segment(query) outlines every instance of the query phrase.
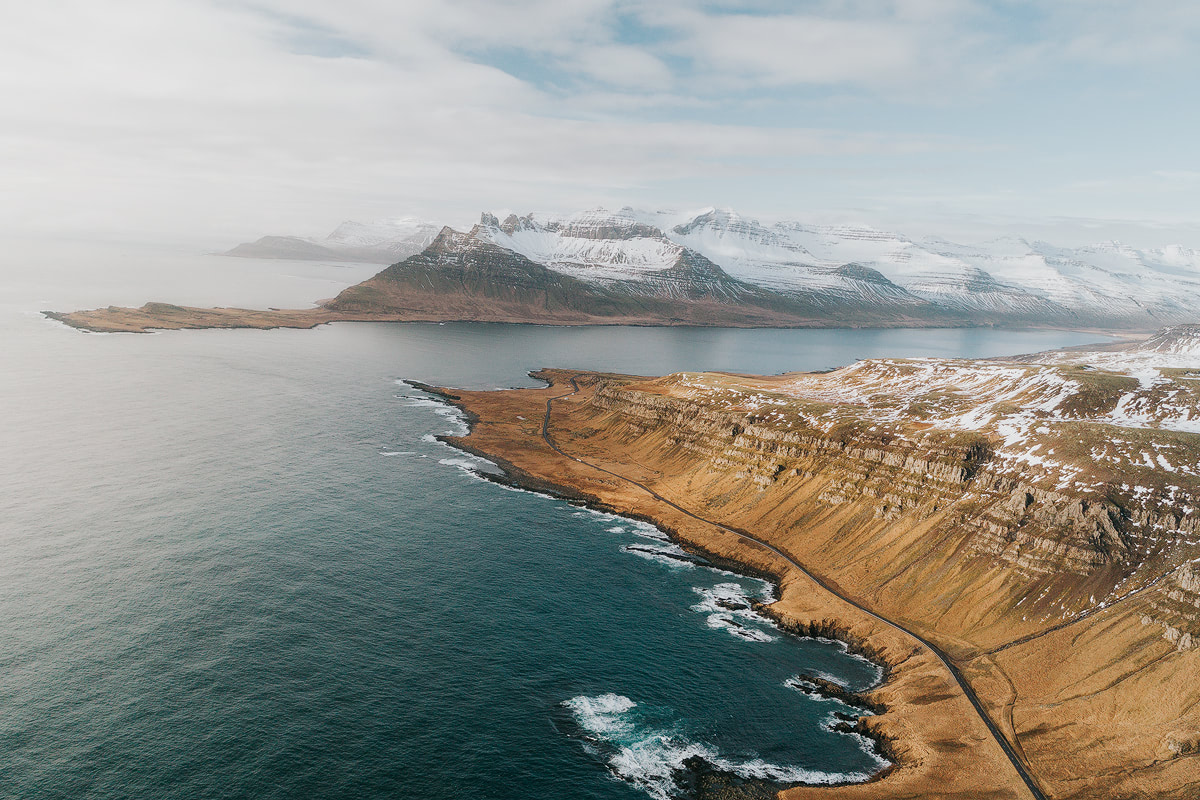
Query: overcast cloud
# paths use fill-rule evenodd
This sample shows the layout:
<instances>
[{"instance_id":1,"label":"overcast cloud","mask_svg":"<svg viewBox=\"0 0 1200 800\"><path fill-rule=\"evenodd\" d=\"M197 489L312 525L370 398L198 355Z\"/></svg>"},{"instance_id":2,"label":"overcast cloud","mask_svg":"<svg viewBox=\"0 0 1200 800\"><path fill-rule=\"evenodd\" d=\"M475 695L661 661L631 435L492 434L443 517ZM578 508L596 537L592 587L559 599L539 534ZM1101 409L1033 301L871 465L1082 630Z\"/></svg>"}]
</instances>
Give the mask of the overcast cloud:
<instances>
[{"instance_id":1,"label":"overcast cloud","mask_svg":"<svg viewBox=\"0 0 1200 800\"><path fill-rule=\"evenodd\" d=\"M6 232L186 240L218 247L266 233L322 234L343 218L371 219L411 214L462 223L482 209L567 210L600 204L650 207L730 205L761 217L833 215L881 224L967 230L1001 224L1106 232L1145 229L1195 245L1200 209L1193 78L1200 60L1200 5L1191 2L1091 0L929 0L706 3L564 0L511 3L492 0L116 0L106 3L60 0L38 4L9 4L0 15L0 225Z\"/></svg>"}]
</instances>

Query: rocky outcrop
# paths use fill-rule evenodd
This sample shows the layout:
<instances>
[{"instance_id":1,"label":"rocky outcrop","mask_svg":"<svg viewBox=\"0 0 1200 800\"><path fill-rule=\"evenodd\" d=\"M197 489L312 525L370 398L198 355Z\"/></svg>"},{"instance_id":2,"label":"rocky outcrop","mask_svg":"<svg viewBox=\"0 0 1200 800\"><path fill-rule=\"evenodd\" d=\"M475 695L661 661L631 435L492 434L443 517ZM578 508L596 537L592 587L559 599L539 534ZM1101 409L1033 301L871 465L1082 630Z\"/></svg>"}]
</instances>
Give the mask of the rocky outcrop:
<instances>
[{"instance_id":1,"label":"rocky outcrop","mask_svg":"<svg viewBox=\"0 0 1200 800\"><path fill-rule=\"evenodd\" d=\"M1200 569L1194 561L1181 566L1165 577L1159 590L1149 598L1150 611L1142 616L1142 625L1157 625L1163 629L1162 636L1180 651L1191 650L1200 644Z\"/></svg>"}]
</instances>

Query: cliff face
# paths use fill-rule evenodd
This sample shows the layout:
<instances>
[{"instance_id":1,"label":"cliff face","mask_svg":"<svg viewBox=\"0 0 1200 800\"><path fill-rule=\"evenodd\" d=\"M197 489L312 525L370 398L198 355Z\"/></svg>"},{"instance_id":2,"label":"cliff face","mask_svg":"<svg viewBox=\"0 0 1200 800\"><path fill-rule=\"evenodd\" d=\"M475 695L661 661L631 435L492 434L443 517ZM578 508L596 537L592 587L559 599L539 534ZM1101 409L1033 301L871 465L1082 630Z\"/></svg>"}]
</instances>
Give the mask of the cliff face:
<instances>
[{"instance_id":1,"label":"cliff face","mask_svg":"<svg viewBox=\"0 0 1200 800\"><path fill-rule=\"evenodd\" d=\"M1199 400L1189 370L1151 356L1074 353L1019 362L866 361L830 374L763 378L685 374L650 380L605 380L568 416L570 451L610 464L714 520L762 535L865 605L925 636L953 657L1052 797L1193 797L1200 788L1200 658L1200 474Z\"/></svg>"},{"instance_id":2,"label":"cliff face","mask_svg":"<svg viewBox=\"0 0 1200 800\"><path fill-rule=\"evenodd\" d=\"M756 488L755 505L791 505L797 496L810 495L828 511L845 505L882 529L899 520L936 520L925 536L954 538L961 570L977 559L990 571L1000 565L1013 583L1011 600L1064 620L1164 577L1157 570L1170 566L1163 551L1181 563L1179 575L1190 575L1199 525L1182 488L1173 487L1174 503L1163 506L1159 492L1137 490L1121 500L1116 492L1081 491L1079 487L1046 487L1046 482L997 452L997 444L981 433L913 431L909 436L837 426L828 431L790 427L755 414L636 388L605 384L590 399L594 409L617 416L613 422L632 436L657 435L675 452L686 453L695 471L729 474L735 486L743 482ZM1029 597L1033 585L1048 584L1036 598ZM1189 499L1197 487L1187 486ZM1041 620L1027 621L1034 629Z\"/></svg>"},{"instance_id":3,"label":"cliff face","mask_svg":"<svg viewBox=\"0 0 1200 800\"><path fill-rule=\"evenodd\" d=\"M968 552L990 554L1029 577L1064 571L1087 575L1100 566L1124 561L1128 553L1128 520L1135 512L1148 520L1155 512L1145 508L1127 509L1103 499L1093 502L1030 484L1019 471L995 469L993 445L983 436L927 437L913 441L812 431L798 432L756 420L756 415L709 409L704 404L606 385L592 397L595 407L621 415L632 432L663 431L671 445L691 453L711 471L732 471L735 478L776 493L788 493L817 479L825 483L817 498L831 507L853 502L871 512L872 518L890 522L911 513L925 515L954 506L962 508L954 523L972 528ZM1183 521L1173 518L1167 523L1177 525ZM1190 518L1184 525L1195 528Z\"/></svg>"}]
</instances>

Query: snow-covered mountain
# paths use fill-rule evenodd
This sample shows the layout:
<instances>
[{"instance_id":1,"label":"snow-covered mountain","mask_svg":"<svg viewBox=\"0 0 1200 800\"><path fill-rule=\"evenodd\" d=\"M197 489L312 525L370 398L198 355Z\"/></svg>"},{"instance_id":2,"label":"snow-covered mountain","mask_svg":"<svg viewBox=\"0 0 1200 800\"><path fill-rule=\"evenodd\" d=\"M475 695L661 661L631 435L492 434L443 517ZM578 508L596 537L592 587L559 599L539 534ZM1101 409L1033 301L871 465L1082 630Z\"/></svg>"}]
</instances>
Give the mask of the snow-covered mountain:
<instances>
[{"instance_id":1,"label":"snow-covered mountain","mask_svg":"<svg viewBox=\"0 0 1200 800\"><path fill-rule=\"evenodd\" d=\"M511 215L502 223L493 215L484 213L474 233L489 241L557 271L587 280L612 281L636 280L675 266L685 248L671 241L657 228L641 223L625 210L614 213L596 210L540 222L531 215L523 217Z\"/></svg>"},{"instance_id":2,"label":"snow-covered mountain","mask_svg":"<svg viewBox=\"0 0 1200 800\"><path fill-rule=\"evenodd\" d=\"M353 221L342 222L332 233L321 239L292 236L265 236L251 243L240 244L229 251L225 255L258 258L278 258L308 260L335 260L385 264L391 264L420 252L432 242L443 226L409 217L366 224Z\"/></svg>"},{"instance_id":3,"label":"snow-covered mountain","mask_svg":"<svg viewBox=\"0 0 1200 800\"><path fill-rule=\"evenodd\" d=\"M1151 329L1200 317L1200 252L1177 246L1143 251L1116 242L1071 249L1010 236L971 246L933 237L917 240L895 233L859 226L817 226L788 221L767 226L727 209L704 209L693 213L646 212L625 208L614 212L599 208L568 215L510 215L503 221L486 212L459 244L486 242L547 269L618 295L681 298L706 297L706 302L745 303L781 309L805 319L836 318L850 313L855 324L916 322L926 324L1032 324ZM233 255L259 255L245 250L266 242L296 259L297 242L321 248L319 258L373 256L368 260L399 261L430 244L441 228L415 219L369 225L347 222L321 241L274 236L234 249Z\"/></svg>"},{"instance_id":4,"label":"snow-covered mountain","mask_svg":"<svg viewBox=\"0 0 1200 800\"><path fill-rule=\"evenodd\" d=\"M875 269L859 263L820 263L801 247L791 245L778 234L724 212L708 211L668 228L674 216L666 213L646 213L624 208L616 212L596 209L565 216L511 215L502 222L486 212L472 233L564 274L621 290L637 292L641 286L658 283L683 261L706 262L711 279L722 282L731 297L752 287L813 308L856 307L873 310L883 307L919 314L929 303L896 285Z\"/></svg>"},{"instance_id":5,"label":"snow-covered mountain","mask_svg":"<svg viewBox=\"0 0 1200 800\"><path fill-rule=\"evenodd\" d=\"M870 267L912 295L950 309L997 322L1022 320L1072 324L1111 324L1150 328L1166 322L1188 320L1200 316L1200 252L1179 247L1143 251L1113 242L1073 250L1007 236L981 245L963 245L932 237L916 241L899 234L861 227L821 227L788 222L766 227L728 211L711 211L671 230L674 239L700 250L740 279L785 290L794 285L809 285L812 279L799 264L828 268L851 262Z\"/></svg>"}]
</instances>

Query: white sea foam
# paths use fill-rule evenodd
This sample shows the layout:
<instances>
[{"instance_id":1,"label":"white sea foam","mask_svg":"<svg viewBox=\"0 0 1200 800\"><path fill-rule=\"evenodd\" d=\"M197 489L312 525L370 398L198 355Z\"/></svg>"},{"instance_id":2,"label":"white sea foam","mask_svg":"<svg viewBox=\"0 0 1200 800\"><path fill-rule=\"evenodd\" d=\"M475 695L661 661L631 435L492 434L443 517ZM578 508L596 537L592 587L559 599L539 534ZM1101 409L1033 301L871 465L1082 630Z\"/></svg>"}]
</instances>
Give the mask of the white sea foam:
<instances>
[{"instance_id":1,"label":"white sea foam","mask_svg":"<svg viewBox=\"0 0 1200 800\"><path fill-rule=\"evenodd\" d=\"M876 742L856 731L848 730L843 727L849 724L848 720L841 719L836 713L830 713L822 720L822 724L827 730L836 731L842 735L850 737L856 741L862 751L871 757L877 765L878 770L890 763L879 754ZM872 712L861 709L854 708L847 712L857 716L871 716Z\"/></svg>"},{"instance_id":2,"label":"white sea foam","mask_svg":"<svg viewBox=\"0 0 1200 800\"><path fill-rule=\"evenodd\" d=\"M734 773L743 778L754 778L789 783L798 783L814 785L823 785L853 782L864 782L870 779L872 773L862 772L835 772L777 765L759 759L738 763L718 758L713 763L717 768ZM879 767L886 766L887 761L879 760Z\"/></svg>"},{"instance_id":3,"label":"white sea foam","mask_svg":"<svg viewBox=\"0 0 1200 800\"><path fill-rule=\"evenodd\" d=\"M595 509L589 508L578 508L572 515L582 518L592 517L601 522L626 522L623 518L613 514Z\"/></svg>"},{"instance_id":4,"label":"white sea foam","mask_svg":"<svg viewBox=\"0 0 1200 800\"><path fill-rule=\"evenodd\" d=\"M490 463L482 460L477 461L466 458L444 458L439 460L438 464L449 466L454 466L464 470L473 472L485 464Z\"/></svg>"},{"instance_id":5,"label":"white sea foam","mask_svg":"<svg viewBox=\"0 0 1200 800\"><path fill-rule=\"evenodd\" d=\"M874 672L874 676L869 683L871 687L878 685L883 678L884 674L884 667L867 657L858 653L850 652L848 644L841 640L822 637L815 637L817 641L835 646L850 659L869 665ZM825 677L817 673L819 677Z\"/></svg>"},{"instance_id":6,"label":"white sea foam","mask_svg":"<svg viewBox=\"0 0 1200 800\"><path fill-rule=\"evenodd\" d=\"M778 598L775 591L775 585L769 581L760 579L761 587L759 595L759 602L766 604L770 604L776 602Z\"/></svg>"},{"instance_id":7,"label":"white sea foam","mask_svg":"<svg viewBox=\"0 0 1200 800\"><path fill-rule=\"evenodd\" d=\"M828 730L836 730L848 721L840 717L838 712L831 712L824 717L821 721L821 725ZM855 715L867 715L868 712L858 709L854 709ZM849 713L847 712L839 712L841 713Z\"/></svg>"},{"instance_id":8,"label":"white sea foam","mask_svg":"<svg viewBox=\"0 0 1200 800\"><path fill-rule=\"evenodd\" d=\"M819 670L808 670L807 674L813 677L826 681L843 689L849 690L850 686L847 680L834 674ZM800 680L797 675L796 681Z\"/></svg>"},{"instance_id":9,"label":"white sea foam","mask_svg":"<svg viewBox=\"0 0 1200 800\"><path fill-rule=\"evenodd\" d=\"M699 757L711 763L718 758L716 752L705 745L657 733L621 748L610 760L609 764L614 773L644 790L652 797L662 800L669 800L678 789L674 779L677 772L685 768L685 762L694 757Z\"/></svg>"},{"instance_id":10,"label":"white sea foam","mask_svg":"<svg viewBox=\"0 0 1200 800\"><path fill-rule=\"evenodd\" d=\"M690 759L698 757L716 768L745 778L791 783L826 784L868 780L870 774L830 772L772 764L760 758L737 760L722 757L716 748L706 743L690 740L676 731L640 725L636 715L638 704L627 697L611 693L592 697L579 696L564 702L584 732L586 738L598 744L608 756L608 766L615 775L642 789L657 800L668 800L679 791L675 778Z\"/></svg>"},{"instance_id":11,"label":"white sea foam","mask_svg":"<svg viewBox=\"0 0 1200 800\"><path fill-rule=\"evenodd\" d=\"M437 438L432 434L425 434L421 436L421 441L429 443L438 443Z\"/></svg>"},{"instance_id":12,"label":"white sea foam","mask_svg":"<svg viewBox=\"0 0 1200 800\"><path fill-rule=\"evenodd\" d=\"M578 723L587 731L592 734L607 736L630 731L633 727L633 722L621 716L638 705L629 698L612 692L597 696L580 695L566 701L562 704L572 711Z\"/></svg>"},{"instance_id":13,"label":"white sea foam","mask_svg":"<svg viewBox=\"0 0 1200 800\"><path fill-rule=\"evenodd\" d=\"M457 408L437 399L423 396L405 395L395 395L399 399L405 400L404 406L414 408L429 408L436 414L456 424L454 428L443 433L447 435L465 436L470 432L463 413Z\"/></svg>"},{"instance_id":14,"label":"white sea foam","mask_svg":"<svg viewBox=\"0 0 1200 800\"><path fill-rule=\"evenodd\" d=\"M663 541L669 541L668 535L652 523L639 520L630 521L632 532L636 535L643 538L655 539Z\"/></svg>"},{"instance_id":15,"label":"white sea foam","mask_svg":"<svg viewBox=\"0 0 1200 800\"><path fill-rule=\"evenodd\" d=\"M775 628L774 623L751 609L751 599L745 588L740 583L728 582L708 587L693 587L693 591L701 597L701 601L691 607L693 611L708 615L706 621L710 628L725 630L732 635L748 641L763 642L774 641L775 637L762 628ZM748 623L738 622L745 619Z\"/></svg>"},{"instance_id":16,"label":"white sea foam","mask_svg":"<svg viewBox=\"0 0 1200 800\"><path fill-rule=\"evenodd\" d=\"M659 544L639 544L633 545L624 545L619 548L621 552L628 553L652 561L665 564L674 568L687 569L693 569L697 566L690 556L681 548L671 543Z\"/></svg>"},{"instance_id":17,"label":"white sea foam","mask_svg":"<svg viewBox=\"0 0 1200 800\"><path fill-rule=\"evenodd\" d=\"M487 481L501 489L512 492L529 494L545 498L550 498L550 496L543 493L527 490L511 484L492 481Z\"/></svg>"},{"instance_id":18,"label":"white sea foam","mask_svg":"<svg viewBox=\"0 0 1200 800\"><path fill-rule=\"evenodd\" d=\"M397 395L397 397L409 401L405 403L406 407L419 407L437 409L444 409L448 408L444 402L428 397L408 395Z\"/></svg>"},{"instance_id":19,"label":"white sea foam","mask_svg":"<svg viewBox=\"0 0 1200 800\"><path fill-rule=\"evenodd\" d=\"M606 529L606 532L613 533L622 533L626 532L626 528L619 526L615 526Z\"/></svg>"},{"instance_id":20,"label":"white sea foam","mask_svg":"<svg viewBox=\"0 0 1200 800\"><path fill-rule=\"evenodd\" d=\"M401 456L408 455L413 455L417 454L413 451L380 451L379 455L387 457Z\"/></svg>"},{"instance_id":21,"label":"white sea foam","mask_svg":"<svg viewBox=\"0 0 1200 800\"><path fill-rule=\"evenodd\" d=\"M747 626L737 621L731 614L710 614L706 619L706 624L711 628L725 631L731 635L747 641L763 643L773 641L777 638L757 628Z\"/></svg>"}]
</instances>

